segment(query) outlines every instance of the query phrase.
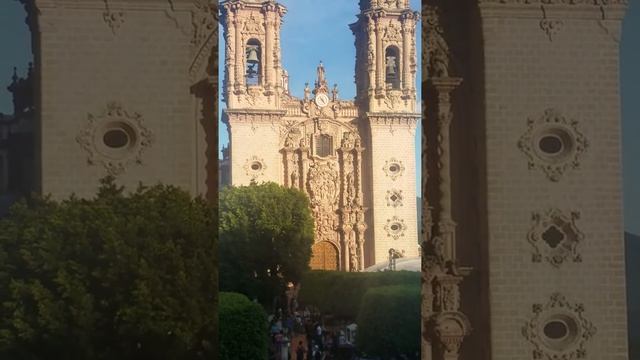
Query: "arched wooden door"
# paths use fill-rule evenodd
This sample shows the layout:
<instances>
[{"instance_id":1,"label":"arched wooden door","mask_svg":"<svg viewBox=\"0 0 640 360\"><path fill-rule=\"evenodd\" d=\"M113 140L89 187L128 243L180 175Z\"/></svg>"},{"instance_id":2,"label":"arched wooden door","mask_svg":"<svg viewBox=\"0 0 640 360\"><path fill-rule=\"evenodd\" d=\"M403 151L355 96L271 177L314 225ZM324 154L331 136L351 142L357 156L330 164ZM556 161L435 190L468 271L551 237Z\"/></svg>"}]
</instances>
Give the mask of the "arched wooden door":
<instances>
[{"instance_id":1,"label":"arched wooden door","mask_svg":"<svg viewBox=\"0 0 640 360\"><path fill-rule=\"evenodd\" d=\"M310 268L313 270L339 270L339 257L337 248L331 243L327 241L322 241L317 243L312 246L312 255L310 263Z\"/></svg>"}]
</instances>

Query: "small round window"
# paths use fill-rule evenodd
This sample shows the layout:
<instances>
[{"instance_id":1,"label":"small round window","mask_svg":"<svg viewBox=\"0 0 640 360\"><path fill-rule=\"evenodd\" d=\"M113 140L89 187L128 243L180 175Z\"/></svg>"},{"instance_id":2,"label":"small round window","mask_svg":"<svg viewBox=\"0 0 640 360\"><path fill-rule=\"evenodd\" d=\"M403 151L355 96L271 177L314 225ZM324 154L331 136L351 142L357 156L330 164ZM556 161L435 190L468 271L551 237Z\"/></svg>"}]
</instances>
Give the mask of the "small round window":
<instances>
[{"instance_id":1,"label":"small round window","mask_svg":"<svg viewBox=\"0 0 640 360\"><path fill-rule=\"evenodd\" d=\"M541 325L542 339L546 346L557 351L563 351L575 343L579 336L579 325L576 319L572 316L568 314L555 314L547 318Z\"/></svg>"},{"instance_id":2,"label":"small round window","mask_svg":"<svg viewBox=\"0 0 640 360\"><path fill-rule=\"evenodd\" d=\"M255 161L253 163L252 161L250 168L254 171L260 171L262 168L262 164L260 162L256 161Z\"/></svg>"},{"instance_id":3,"label":"small round window","mask_svg":"<svg viewBox=\"0 0 640 360\"><path fill-rule=\"evenodd\" d=\"M541 130L536 137L535 150L539 157L546 160L551 161L561 160L572 154L574 147L574 140L570 133L564 127L558 126L553 126Z\"/></svg>"},{"instance_id":4,"label":"small round window","mask_svg":"<svg viewBox=\"0 0 640 360\"><path fill-rule=\"evenodd\" d=\"M553 135L546 135L540 139L539 143L539 147L541 151L545 153L550 155L554 155L561 152L563 148L563 143L560 137Z\"/></svg>"},{"instance_id":5,"label":"small round window","mask_svg":"<svg viewBox=\"0 0 640 360\"><path fill-rule=\"evenodd\" d=\"M558 320L552 320L545 324L543 331L544 335L548 338L554 340L560 340L564 338L569 334L569 330L567 325L565 322Z\"/></svg>"},{"instance_id":6,"label":"small round window","mask_svg":"<svg viewBox=\"0 0 640 360\"><path fill-rule=\"evenodd\" d=\"M123 129L118 128L112 129L106 131L103 137L104 144L109 148L118 149L122 148L128 145L130 140L128 134Z\"/></svg>"},{"instance_id":7,"label":"small round window","mask_svg":"<svg viewBox=\"0 0 640 360\"><path fill-rule=\"evenodd\" d=\"M121 159L129 155L131 151L135 148L137 141L137 134L133 127L128 122L122 121L112 121L107 122L96 131L94 140L97 150L107 157L114 159Z\"/></svg>"}]
</instances>

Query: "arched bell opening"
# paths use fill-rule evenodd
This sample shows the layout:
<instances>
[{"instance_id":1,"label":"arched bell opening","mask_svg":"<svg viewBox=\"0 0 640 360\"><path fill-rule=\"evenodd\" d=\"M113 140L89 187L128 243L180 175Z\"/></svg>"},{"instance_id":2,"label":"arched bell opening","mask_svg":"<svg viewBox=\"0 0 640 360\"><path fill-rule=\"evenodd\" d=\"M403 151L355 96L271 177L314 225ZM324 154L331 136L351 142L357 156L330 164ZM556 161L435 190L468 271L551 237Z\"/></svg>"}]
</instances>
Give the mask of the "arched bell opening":
<instances>
[{"instance_id":1,"label":"arched bell opening","mask_svg":"<svg viewBox=\"0 0 640 360\"><path fill-rule=\"evenodd\" d=\"M261 83L262 57L262 50L261 43L256 39L252 38L247 42L245 51L246 55L245 70L246 84L250 86L253 85L258 85Z\"/></svg>"},{"instance_id":2,"label":"arched bell opening","mask_svg":"<svg viewBox=\"0 0 640 360\"><path fill-rule=\"evenodd\" d=\"M392 45L387 47L385 51L385 81L387 88L396 89L400 89L400 53L397 47Z\"/></svg>"}]
</instances>

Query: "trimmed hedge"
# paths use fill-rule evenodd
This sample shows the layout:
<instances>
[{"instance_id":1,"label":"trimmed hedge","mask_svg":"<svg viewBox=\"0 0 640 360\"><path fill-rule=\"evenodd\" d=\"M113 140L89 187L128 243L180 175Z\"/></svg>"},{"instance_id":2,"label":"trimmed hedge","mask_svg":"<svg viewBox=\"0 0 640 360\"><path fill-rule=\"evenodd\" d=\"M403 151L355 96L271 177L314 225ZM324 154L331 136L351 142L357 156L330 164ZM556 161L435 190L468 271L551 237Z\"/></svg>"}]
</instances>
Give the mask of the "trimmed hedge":
<instances>
[{"instance_id":1,"label":"trimmed hedge","mask_svg":"<svg viewBox=\"0 0 640 360\"><path fill-rule=\"evenodd\" d=\"M397 357L403 354L412 359L420 350L421 324L421 301L420 286L399 285L373 288L367 291L363 298L361 308L357 319L358 329L356 340L359 349L369 355L379 356L383 358Z\"/></svg>"},{"instance_id":2,"label":"trimmed hedge","mask_svg":"<svg viewBox=\"0 0 640 360\"><path fill-rule=\"evenodd\" d=\"M266 360L268 352L268 341L267 316L261 305L251 301L244 295L238 293L222 292L219 295L219 333L220 355L220 360L242 360L247 359Z\"/></svg>"},{"instance_id":3,"label":"trimmed hedge","mask_svg":"<svg viewBox=\"0 0 640 360\"><path fill-rule=\"evenodd\" d=\"M311 271L303 276L299 297L300 303L316 306L323 313L332 315L341 318L355 319L358 315L362 300L367 290L380 286L397 285L406 285L420 288L420 272L400 271L376 272L369 273L357 272Z\"/></svg>"}]
</instances>

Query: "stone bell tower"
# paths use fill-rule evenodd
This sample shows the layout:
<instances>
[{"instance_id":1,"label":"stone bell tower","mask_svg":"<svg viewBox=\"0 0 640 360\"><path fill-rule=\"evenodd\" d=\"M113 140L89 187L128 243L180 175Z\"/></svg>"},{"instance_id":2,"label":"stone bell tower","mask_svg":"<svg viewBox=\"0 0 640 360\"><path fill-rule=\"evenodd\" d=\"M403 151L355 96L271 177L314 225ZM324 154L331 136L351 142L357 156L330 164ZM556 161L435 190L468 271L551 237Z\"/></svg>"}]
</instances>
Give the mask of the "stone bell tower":
<instances>
[{"instance_id":1,"label":"stone bell tower","mask_svg":"<svg viewBox=\"0 0 640 360\"><path fill-rule=\"evenodd\" d=\"M375 245L370 254L376 264L385 261L392 249L409 257L418 255L415 173L415 132L417 120L421 117L417 107L416 82L416 31L419 14L409 9L409 0L362 0L357 22L350 26L356 38L356 103L360 106L362 117L361 132L366 135L365 147L372 150L366 153L367 161L371 166L366 169L367 188L370 192L371 203L365 205L376 210L369 219L375 240Z\"/></svg>"},{"instance_id":2,"label":"stone bell tower","mask_svg":"<svg viewBox=\"0 0 640 360\"><path fill-rule=\"evenodd\" d=\"M233 185L248 185L252 179L252 174L261 173L263 181L281 182L281 176L278 164L281 160L278 128L269 125L282 118L287 112L282 110L281 102L285 93L284 72L281 64L280 37L280 27L287 8L273 1L241 0L229 0L221 3L222 11L221 21L223 25L225 41L225 79L223 88L226 107L223 112L223 120L229 128L230 140L230 169ZM242 141L249 138L260 139L259 151L252 146L253 142ZM233 146L235 142L242 143L242 146Z\"/></svg>"}]
</instances>

